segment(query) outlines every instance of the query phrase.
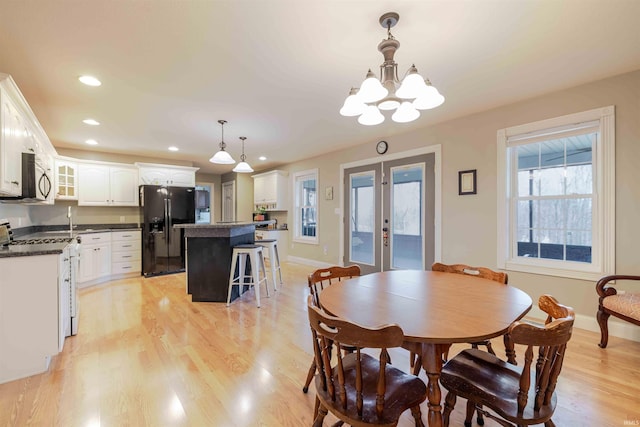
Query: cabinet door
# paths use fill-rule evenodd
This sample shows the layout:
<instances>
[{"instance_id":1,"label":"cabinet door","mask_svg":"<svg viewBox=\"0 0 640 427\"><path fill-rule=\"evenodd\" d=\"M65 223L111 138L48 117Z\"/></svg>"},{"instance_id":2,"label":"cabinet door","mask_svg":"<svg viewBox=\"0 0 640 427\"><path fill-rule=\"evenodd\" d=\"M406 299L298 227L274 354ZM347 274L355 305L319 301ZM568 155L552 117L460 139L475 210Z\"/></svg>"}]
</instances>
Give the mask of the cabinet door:
<instances>
[{"instance_id":1,"label":"cabinet door","mask_svg":"<svg viewBox=\"0 0 640 427\"><path fill-rule=\"evenodd\" d=\"M56 184L56 199L77 200L78 198L77 186L78 164L76 163L63 160L56 160L55 176Z\"/></svg>"},{"instance_id":2,"label":"cabinet door","mask_svg":"<svg viewBox=\"0 0 640 427\"><path fill-rule=\"evenodd\" d=\"M22 119L13 103L8 97L6 92L0 91L1 113L0 119L2 127L2 132L0 136L0 174L2 178L0 181L0 192L6 195L13 196L20 196L22 191L21 182L21 151L23 147L22 134Z\"/></svg>"},{"instance_id":3,"label":"cabinet door","mask_svg":"<svg viewBox=\"0 0 640 427\"><path fill-rule=\"evenodd\" d=\"M110 167L110 204L113 206L138 206L138 180L137 169L133 168L128 168Z\"/></svg>"},{"instance_id":4,"label":"cabinet door","mask_svg":"<svg viewBox=\"0 0 640 427\"><path fill-rule=\"evenodd\" d=\"M178 170L170 170L170 181L169 185L176 186L190 187L195 186L195 172Z\"/></svg>"},{"instance_id":5,"label":"cabinet door","mask_svg":"<svg viewBox=\"0 0 640 427\"><path fill-rule=\"evenodd\" d=\"M254 204L259 204L264 202L265 200L264 196L265 180L263 176L258 177L254 178Z\"/></svg>"},{"instance_id":6,"label":"cabinet door","mask_svg":"<svg viewBox=\"0 0 640 427\"><path fill-rule=\"evenodd\" d=\"M110 206L109 167L101 165L85 164L80 164L78 168L79 181L78 196L78 205L99 206Z\"/></svg>"},{"instance_id":7,"label":"cabinet door","mask_svg":"<svg viewBox=\"0 0 640 427\"><path fill-rule=\"evenodd\" d=\"M170 179L168 171L161 168L139 167L139 185L168 185Z\"/></svg>"},{"instance_id":8,"label":"cabinet door","mask_svg":"<svg viewBox=\"0 0 640 427\"><path fill-rule=\"evenodd\" d=\"M109 276L111 273L111 243L106 243L104 244L96 245L94 255L94 270L95 278L103 278Z\"/></svg>"},{"instance_id":9,"label":"cabinet door","mask_svg":"<svg viewBox=\"0 0 640 427\"><path fill-rule=\"evenodd\" d=\"M82 245L80 253L79 269L78 273L77 282L80 283L86 282L94 279L95 275L94 271L95 259L94 255L95 249L95 245Z\"/></svg>"}]
</instances>

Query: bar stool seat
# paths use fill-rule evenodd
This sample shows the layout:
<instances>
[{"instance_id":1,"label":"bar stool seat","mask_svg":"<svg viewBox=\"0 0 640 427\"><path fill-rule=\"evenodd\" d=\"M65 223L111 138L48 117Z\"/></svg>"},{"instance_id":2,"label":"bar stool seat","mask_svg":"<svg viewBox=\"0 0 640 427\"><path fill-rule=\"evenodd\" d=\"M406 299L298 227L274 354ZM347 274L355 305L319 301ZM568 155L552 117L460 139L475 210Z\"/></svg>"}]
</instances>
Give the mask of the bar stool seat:
<instances>
[{"instance_id":1,"label":"bar stool seat","mask_svg":"<svg viewBox=\"0 0 640 427\"><path fill-rule=\"evenodd\" d=\"M230 273L228 291L228 296L226 306L229 307L233 286L238 286L240 297L242 294L242 290L245 285L254 287L256 299L257 307L260 307L260 283L264 282L268 298L269 296L268 282L263 254L263 246L252 244L234 245L232 256L232 263ZM251 274L247 276L245 260L251 267ZM238 275L235 275L236 266L239 266ZM262 279L260 279L260 273L260 269L262 274Z\"/></svg>"},{"instance_id":2,"label":"bar stool seat","mask_svg":"<svg viewBox=\"0 0 640 427\"><path fill-rule=\"evenodd\" d=\"M278 291L277 290L276 272L279 274L280 284L282 284L282 277L279 258L277 243L277 239L262 239L256 241L256 244L260 245L264 247L269 250L269 261L273 284L274 290Z\"/></svg>"}]
</instances>

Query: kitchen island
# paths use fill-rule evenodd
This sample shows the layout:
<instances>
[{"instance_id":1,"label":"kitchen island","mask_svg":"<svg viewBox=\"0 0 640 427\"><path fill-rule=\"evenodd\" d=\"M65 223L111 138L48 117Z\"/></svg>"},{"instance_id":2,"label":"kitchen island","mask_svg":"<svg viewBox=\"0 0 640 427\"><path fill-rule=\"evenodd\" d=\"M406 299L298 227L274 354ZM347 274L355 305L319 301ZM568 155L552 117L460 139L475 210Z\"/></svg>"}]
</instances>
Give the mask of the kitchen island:
<instances>
[{"instance_id":1,"label":"kitchen island","mask_svg":"<svg viewBox=\"0 0 640 427\"><path fill-rule=\"evenodd\" d=\"M211 224L178 224L173 227L185 229L186 250L187 293L191 295L194 302L226 302L233 247L240 244L254 244L256 225L271 224L276 221L269 220L267 221L245 222L230 222ZM233 300L239 296L239 291L234 287L230 300Z\"/></svg>"}]
</instances>

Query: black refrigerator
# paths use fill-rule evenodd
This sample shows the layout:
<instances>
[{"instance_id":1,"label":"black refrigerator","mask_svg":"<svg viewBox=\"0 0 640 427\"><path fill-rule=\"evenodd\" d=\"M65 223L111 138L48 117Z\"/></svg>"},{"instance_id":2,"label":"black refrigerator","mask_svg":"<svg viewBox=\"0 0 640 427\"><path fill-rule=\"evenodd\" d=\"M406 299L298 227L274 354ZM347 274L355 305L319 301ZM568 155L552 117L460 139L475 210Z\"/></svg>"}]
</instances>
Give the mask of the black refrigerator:
<instances>
[{"instance_id":1,"label":"black refrigerator","mask_svg":"<svg viewBox=\"0 0 640 427\"><path fill-rule=\"evenodd\" d=\"M140 205L142 209L142 273L146 277L185 271L185 248L184 229L172 227L177 224L195 223L195 187L178 187L151 185L141 185L139 189Z\"/></svg>"}]
</instances>

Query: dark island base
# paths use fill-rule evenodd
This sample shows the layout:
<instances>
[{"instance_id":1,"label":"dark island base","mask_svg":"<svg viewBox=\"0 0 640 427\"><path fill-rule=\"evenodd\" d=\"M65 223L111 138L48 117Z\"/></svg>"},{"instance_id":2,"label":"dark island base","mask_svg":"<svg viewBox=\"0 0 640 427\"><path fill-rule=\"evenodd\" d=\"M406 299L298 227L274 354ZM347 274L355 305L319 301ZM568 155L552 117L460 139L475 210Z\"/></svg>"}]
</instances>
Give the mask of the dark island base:
<instances>
[{"instance_id":1,"label":"dark island base","mask_svg":"<svg viewBox=\"0 0 640 427\"><path fill-rule=\"evenodd\" d=\"M254 243L254 232L230 237L187 237L187 292L192 295L192 302L226 302L233 246L241 244L249 244ZM234 287L231 297L232 301L240 296L238 288Z\"/></svg>"}]
</instances>

